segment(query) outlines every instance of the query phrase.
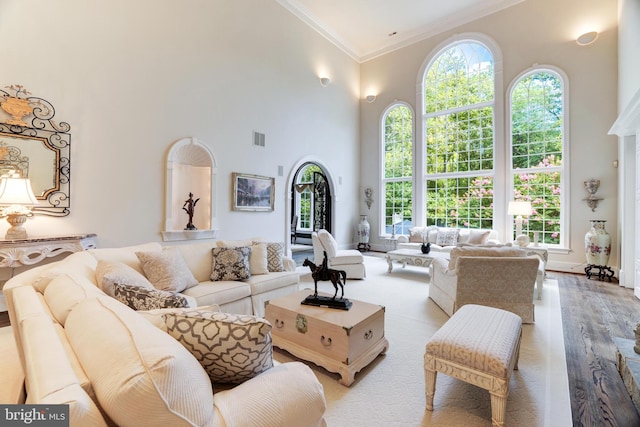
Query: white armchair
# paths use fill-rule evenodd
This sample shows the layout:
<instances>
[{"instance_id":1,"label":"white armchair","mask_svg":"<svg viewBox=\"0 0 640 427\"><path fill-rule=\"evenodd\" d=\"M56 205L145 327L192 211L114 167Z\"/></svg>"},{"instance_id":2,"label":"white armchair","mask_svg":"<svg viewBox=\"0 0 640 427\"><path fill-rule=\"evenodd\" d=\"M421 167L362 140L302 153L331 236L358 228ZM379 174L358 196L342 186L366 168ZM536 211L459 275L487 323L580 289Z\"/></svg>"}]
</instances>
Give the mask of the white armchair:
<instances>
[{"instance_id":1,"label":"white armchair","mask_svg":"<svg viewBox=\"0 0 640 427\"><path fill-rule=\"evenodd\" d=\"M323 261L325 251L327 254L327 264L329 268L346 271L347 278L354 279L363 279L366 275L364 260L362 254L357 250L352 249L342 250L338 250L337 243L333 237L327 230L322 229L312 233L312 241L314 253L314 263L319 266Z\"/></svg>"}]
</instances>

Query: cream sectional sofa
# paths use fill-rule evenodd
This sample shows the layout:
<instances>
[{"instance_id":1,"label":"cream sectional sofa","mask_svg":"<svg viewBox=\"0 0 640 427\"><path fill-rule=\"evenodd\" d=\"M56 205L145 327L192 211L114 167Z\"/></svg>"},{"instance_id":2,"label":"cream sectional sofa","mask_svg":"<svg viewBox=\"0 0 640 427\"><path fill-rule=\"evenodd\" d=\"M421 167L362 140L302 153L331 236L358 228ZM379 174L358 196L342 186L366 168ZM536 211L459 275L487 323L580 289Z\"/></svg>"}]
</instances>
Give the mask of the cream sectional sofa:
<instances>
[{"instance_id":1,"label":"cream sectional sofa","mask_svg":"<svg viewBox=\"0 0 640 427\"><path fill-rule=\"evenodd\" d=\"M422 243L430 242L431 246L431 250L437 252L449 252L459 244L475 244L473 245L500 244L496 230L486 229L450 228L431 226L425 227L413 227L409 229L409 235L397 235L397 249L411 249L420 250Z\"/></svg>"},{"instance_id":2,"label":"cream sectional sofa","mask_svg":"<svg viewBox=\"0 0 640 427\"><path fill-rule=\"evenodd\" d=\"M121 260L135 265L135 251L161 249L160 245L151 244L130 248L104 249L75 253L61 261L29 270L14 277L5 284L4 291L18 353L25 377L26 402L5 402L37 404L69 404L70 425L83 427L112 425L131 426L289 426L324 426L325 401L322 386L309 367L299 362L285 363L270 367L240 385L219 391L197 358L175 338L156 326L143 315L107 295L97 286L95 270L100 259ZM252 291L260 289L265 294L280 292L270 285L269 272L263 282L248 283L239 288L223 283L219 292L204 289L216 286L205 280L196 286L204 288L190 293L197 302L218 303L220 307L239 308L251 313ZM195 277L203 278L205 257L198 243L181 248ZM8 395L20 396L19 391Z\"/></svg>"},{"instance_id":3,"label":"cream sectional sofa","mask_svg":"<svg viewBox=\"0 0 640 427\"><path fill-rule=\"evenodd\" d=\"M264 317L264 302L277 297L286 295L298 291L299 275L295 271L296 267L295 263L291 258L282 256L282 271L263 274L252 274L247 280L225 280L211 281L212 261L212 247L234 247L240 245L251 245L251 241L219 241L215 244L209 243L194 243L165 247L164 249L174 248L179 251L198 284L180 292L189 302L189 306L205 306L215 304L219 306L221 311L240 314L252 314ZM163 250L163 246L156 242L152 242L127 248L115 248L93 249L88 251L97 259L108 262L121 262L144 274L141 264L135 252L159 252Z\"/></svg>"}]
</instances>

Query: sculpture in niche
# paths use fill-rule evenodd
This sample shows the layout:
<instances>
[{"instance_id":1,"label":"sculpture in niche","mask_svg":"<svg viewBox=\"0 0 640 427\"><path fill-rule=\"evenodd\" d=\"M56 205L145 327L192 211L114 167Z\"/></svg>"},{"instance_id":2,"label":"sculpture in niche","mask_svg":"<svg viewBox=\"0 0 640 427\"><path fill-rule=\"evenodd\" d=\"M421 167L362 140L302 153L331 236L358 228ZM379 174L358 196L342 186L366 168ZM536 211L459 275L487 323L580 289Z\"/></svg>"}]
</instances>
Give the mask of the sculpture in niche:
<instances>
[{"instance_id":1,"label":"sculpture in niche","mask_svg":"<svg viewBox=\"0 0 640 427\"><path fill-rule=\"evenodd\" d=\"M195 207L200 198L193 200L193 193L189 192L189 198L185 202L182 209L188 214L188 222L184 230L197 230L193 223L193 218L195 211Z\"/></svg>"},{"instance_id":2,"label":"sculpture in niche","mask_svg":"<svg viewBox=\"0 0 640 427\"><path fill-rule=\"evenodd\" d=\"M171 146L167 158L165 210L165 230L161 233L164 241L174 241L192 239L207 239L214 238L217 231L216 207L216 166L214 156L207 147L195 138L189 137L178 140ZM195 228L185 229L183 216L189 205L184 199L184 194L199 194L198 203L198 215L190 218L189 223Z\"/></svg>"},{"instance_id":3,"label":"sculpture in niche","mask_svg":"<svg viewBox=\"0 0 640 427\"><path fill-rule=\"evenodd\" d=\"M0 174L16 176L30 179L34 193L40 204L31 209L36 213L58 216L65 216L69 214L70 198L70 126L67 122L54 122L55 110L52 104L41 98L32 96L22 85L12 85L0 90Z\"/></svg>"}]
</instances>

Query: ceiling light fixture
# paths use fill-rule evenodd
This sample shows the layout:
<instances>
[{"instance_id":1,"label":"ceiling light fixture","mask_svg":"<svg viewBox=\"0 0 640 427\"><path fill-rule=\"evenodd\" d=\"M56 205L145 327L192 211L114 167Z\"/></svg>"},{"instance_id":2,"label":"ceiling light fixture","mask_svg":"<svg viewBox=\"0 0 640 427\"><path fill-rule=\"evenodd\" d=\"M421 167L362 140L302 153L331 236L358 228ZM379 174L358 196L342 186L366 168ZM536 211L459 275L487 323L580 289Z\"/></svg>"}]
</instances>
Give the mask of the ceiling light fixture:
<instances>
[{"instance_id":1,"label":"ceiling light fixture","mask_svg":"<svg viewBox=\"0 0 640 427\"><path fill-rule=\"evenodd\" d=\"M581 35L576 39L576 43L581 46L584 46L589 45L596 41L599 35L600 34L596 31L590 31L592 32L588 32Z\"/></svg>"},{"instance_id":2,"label":"ceiling light fixture","mask_svg":"<svg viewBox=\"0 0 640 427\"><path fill-rule=\"evenodd\" d=\"M328 86L330 82L330 78L326 77L321 77L320 80L321 85L324 87Z\"/></svg>"}]
</instances>

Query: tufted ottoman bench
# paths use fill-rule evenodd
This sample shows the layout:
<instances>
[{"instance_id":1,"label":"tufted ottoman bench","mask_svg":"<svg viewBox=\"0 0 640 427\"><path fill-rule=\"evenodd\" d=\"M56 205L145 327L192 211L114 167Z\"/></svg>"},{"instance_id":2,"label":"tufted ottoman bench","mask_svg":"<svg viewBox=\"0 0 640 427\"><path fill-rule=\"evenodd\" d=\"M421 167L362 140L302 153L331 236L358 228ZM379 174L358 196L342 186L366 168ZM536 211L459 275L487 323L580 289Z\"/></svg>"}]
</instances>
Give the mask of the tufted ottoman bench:
<instances>
[{"instance_id":1,"label":"tufted ottoman bench","mask_svg":"<svg viewBox=\"0 0 640 427\"><path fill-rule=\"evenodd\" d=\"M437 371L485 389L490 392L491 398L492 426L504 426L504 420L511 373L517 366L521 336L522 320L519 316L507 311L495 308L477 305L463 305L427 342L424 358L426 393L426 410L433 410L433 403Z\"/></svg>"}]
</instances>

